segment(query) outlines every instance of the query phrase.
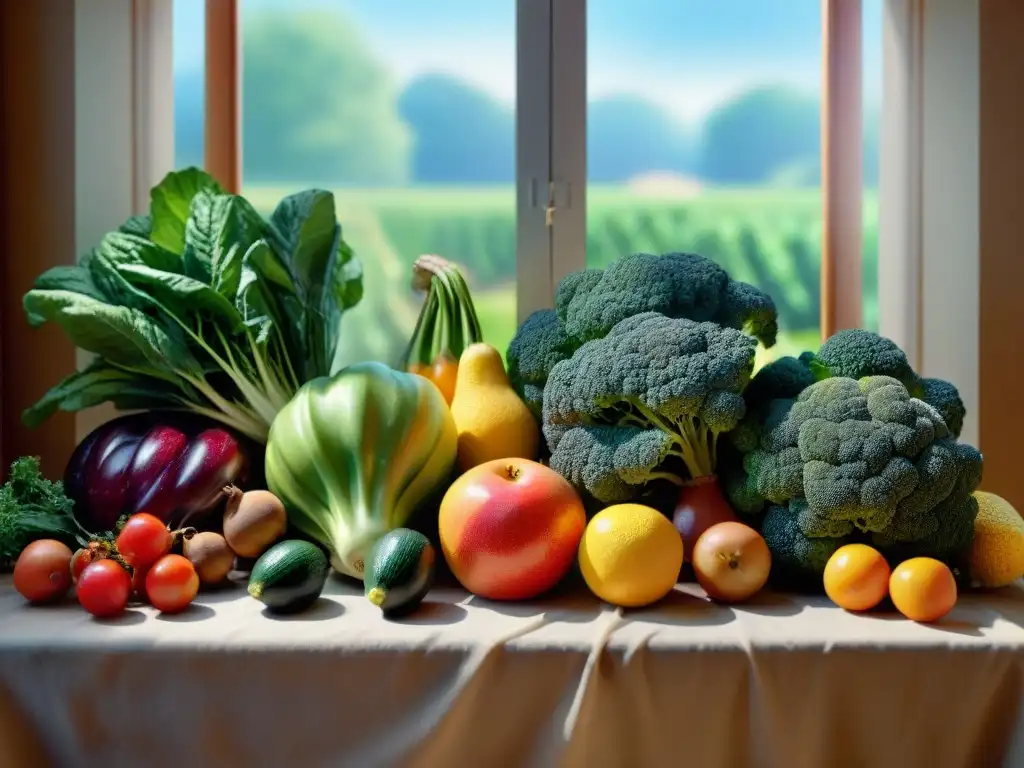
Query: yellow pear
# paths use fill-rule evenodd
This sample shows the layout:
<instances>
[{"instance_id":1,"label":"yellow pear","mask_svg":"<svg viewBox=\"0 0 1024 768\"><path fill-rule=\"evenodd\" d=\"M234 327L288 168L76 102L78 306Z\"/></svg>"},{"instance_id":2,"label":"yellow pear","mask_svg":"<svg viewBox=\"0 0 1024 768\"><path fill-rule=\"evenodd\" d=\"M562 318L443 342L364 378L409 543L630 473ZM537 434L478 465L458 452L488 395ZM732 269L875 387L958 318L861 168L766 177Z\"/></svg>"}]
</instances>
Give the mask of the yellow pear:
<instances>
[{"instance_id":1,"label":"yellow pear","mask_svg":"<svg viewBox=\"0 0 1024 768\"><path fill-rule=\"evenodd\" d=\"M458 431L458 467L461 472L495 459L520 458L535 460L539 453L540 431L536 420L510 385L500 353L493 347L484 343L476 343L466 348L460 357L451 412Z\"/></svg>"}]
</instances>

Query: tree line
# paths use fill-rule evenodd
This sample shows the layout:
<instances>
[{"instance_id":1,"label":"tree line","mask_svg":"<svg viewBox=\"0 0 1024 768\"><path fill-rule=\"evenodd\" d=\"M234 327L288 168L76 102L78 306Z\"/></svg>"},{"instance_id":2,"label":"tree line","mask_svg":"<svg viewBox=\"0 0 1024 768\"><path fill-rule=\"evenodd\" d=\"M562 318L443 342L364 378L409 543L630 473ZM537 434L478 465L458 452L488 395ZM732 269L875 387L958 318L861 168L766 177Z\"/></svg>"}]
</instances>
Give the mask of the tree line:
<instances>
[{"instance_id":1,"label":"tree line","mask_svg":"<svg viewBox=\"0 0 1024 768\"><path fill-rule=\"evenodd\" d=\"M383 59L370 48L357 26L338 12L262 12L245 24L243 98L243 159L246 178L257 182L302 181L360 186L398 186L413 183L466 184L506 184L515 181L515 117L512 109L458 78L439 74L422 76L399 90ZM596 183L620 183L651 170L674 172L718 184L812 186L820 181L819 103L816 96L783 86L766 85L750 89L713 109L697 130L688 129L658 105L630 95L593 100L588 107L588 177ZM176 86L176 162L178 166L202 163L202 75L192 73L179 76ZM869 110L864 125L864 180L869 187L877 184L878 114Z\"/></svg>"}]
</instances>

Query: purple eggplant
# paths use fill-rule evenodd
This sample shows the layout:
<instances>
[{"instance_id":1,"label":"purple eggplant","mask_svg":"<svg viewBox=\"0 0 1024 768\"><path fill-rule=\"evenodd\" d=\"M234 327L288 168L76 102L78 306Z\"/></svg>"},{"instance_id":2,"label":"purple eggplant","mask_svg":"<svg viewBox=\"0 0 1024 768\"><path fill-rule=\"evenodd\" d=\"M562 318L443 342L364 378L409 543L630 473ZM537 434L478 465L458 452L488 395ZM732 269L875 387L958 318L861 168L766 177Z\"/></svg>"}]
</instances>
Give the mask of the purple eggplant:
<instances>
[{"instance_id":1,"label":"purple eggplant","mask_svg":"<svg viewBox=\"0 0 1024 768\"><path fill-rule=\"evenodd\" d=\"M75 515L82 527L94 532L112 530L121 516L147 511L176 528L187 516L189 524L198 526L224 503L223 488L230 483L245 489L258 482L262 472L262 447L215 421L190 414L158 411L126 415L103 424L92 432L79 444L68 463L64 477L65 491L75 504Z\"/></svg>"}]
</instances>

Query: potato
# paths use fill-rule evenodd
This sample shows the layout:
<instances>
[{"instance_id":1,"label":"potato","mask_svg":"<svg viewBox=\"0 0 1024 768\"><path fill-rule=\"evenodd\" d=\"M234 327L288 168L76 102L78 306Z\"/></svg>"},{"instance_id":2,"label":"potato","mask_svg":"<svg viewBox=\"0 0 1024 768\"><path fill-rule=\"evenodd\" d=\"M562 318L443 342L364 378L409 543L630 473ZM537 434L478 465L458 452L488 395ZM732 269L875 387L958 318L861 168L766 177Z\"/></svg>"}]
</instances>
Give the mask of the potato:
<instances>
[{"instance_id":1,"label":"potato","mask_svg":"<svg viewBox=\"0 0 1024 768\"><path fill-rule=\"evenodd\" d=\"M284 506L274 494L265 490L255 490L244 492L232 485L225 489L228 496L223 525L224 536L232 550L242 558L257 558L261 555L284 534L287 526L287 518Z\"/></svg>"},{"instance_id":2,"label":"potato","mask_svg":"<svg viewBox=\"0 0 1024 768\"><path fill-rule=\"evenodd\" d=\"M229 545L224 536L214 532L200 532L186 539L183 544L183 554L193 565L202 585L207 586L219 585L225 581L234 564L235 554Z\"/></svg>"}]
</instances>

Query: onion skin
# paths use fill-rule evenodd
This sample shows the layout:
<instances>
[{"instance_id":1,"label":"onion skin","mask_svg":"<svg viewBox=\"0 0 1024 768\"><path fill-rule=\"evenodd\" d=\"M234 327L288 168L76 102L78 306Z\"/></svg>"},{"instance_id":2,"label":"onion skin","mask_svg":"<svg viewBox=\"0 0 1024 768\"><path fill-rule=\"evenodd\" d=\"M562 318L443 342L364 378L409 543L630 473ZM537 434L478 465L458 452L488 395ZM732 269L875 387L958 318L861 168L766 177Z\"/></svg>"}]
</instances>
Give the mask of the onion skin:
<instances>
[{"instance_id":1,"label":"onion skin","mask_svg":"<svg viewBox=\"0 0 1024 768\"><path fill-rule=\"evenodd\" d=\"M698 539L691 554L692 564L697 581L711 599L727 603L741 602L757 594L767 583L771 567L771 553L761 535L748 526L738 522L723 522L709 527Z\"/></svg>"},{"instance_id":2,"label":"onion skin","mask_svg":"<svg viewBox=\"0 0 1024 768\"><path fill-rule=\"evenodd\" d=\"M703 533L713 525L723 522L740 522L726 499L716 476L705 476L688 481L680 488L673 514L673 523L682 536L684 544L685 561L689 562L696 542Z\"/></svg>"}]
</instances>

